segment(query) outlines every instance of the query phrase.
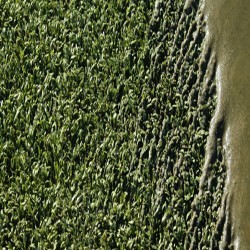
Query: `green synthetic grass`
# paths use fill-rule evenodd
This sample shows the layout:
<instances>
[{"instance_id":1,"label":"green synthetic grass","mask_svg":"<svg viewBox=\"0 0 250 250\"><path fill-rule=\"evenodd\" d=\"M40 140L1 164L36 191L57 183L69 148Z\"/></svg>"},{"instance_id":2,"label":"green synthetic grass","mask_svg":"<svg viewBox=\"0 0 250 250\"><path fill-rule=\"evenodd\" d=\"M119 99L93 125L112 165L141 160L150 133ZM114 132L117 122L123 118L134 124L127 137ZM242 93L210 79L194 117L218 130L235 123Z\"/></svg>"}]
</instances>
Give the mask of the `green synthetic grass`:
<instances>
[{"instance_id":1,"label":"green synthetic grass","mask_svg":"<svg viewBox=\"0 0 250 250\"><path fill-rule=\"evenodd\" d=\"M199 64L204 36L204 29L194 24L199 2L189 8L183 21L177 26L183 12L184 1L153 1L101 1L71 1L64 3L57 1L20 1L8 0L0 2L0 188L0 247L9 249L182 249L191 244L192 235L197 233L197 240L205 247L209 245L215 228L223 185L218 168L219 160L214 167L215 175L213 187L201 208L195 233L190 228L193 213L192 202L199 189L199 179L204 161L205 147L210 121L216 105L214 79L203 93L204 73ZM187 32L193 23L194 29L187 38ZM199 34L196 41L191 45L197 30ZM201 106L197 101L201 96L204 100Z\"/></svg>"}]
</instances>

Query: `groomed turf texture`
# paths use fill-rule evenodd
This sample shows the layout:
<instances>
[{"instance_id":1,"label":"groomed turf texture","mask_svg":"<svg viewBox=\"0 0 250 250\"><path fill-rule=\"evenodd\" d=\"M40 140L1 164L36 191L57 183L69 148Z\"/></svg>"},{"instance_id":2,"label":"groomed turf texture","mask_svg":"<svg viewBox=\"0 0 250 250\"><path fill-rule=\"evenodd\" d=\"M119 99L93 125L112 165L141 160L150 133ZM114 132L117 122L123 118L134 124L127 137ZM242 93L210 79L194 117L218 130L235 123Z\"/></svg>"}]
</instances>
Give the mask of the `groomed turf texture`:
<instances>
[{"instance_id":1,"label":"groomed turf texture","mask_svg":"<svg viewBox=\"0 0 250 250\"><path fill-rule=\"evenodd\" d=\"M199 183L205 159L205 149L210 123L216 107L216 89L215 78L216 60L205 40L205 24L201 12L201 1L162 1L90 0L78 1L22 1L6 0L0 2L0 213L0 247L7 249L197 249L218 248L225 222L223 216L219 216L224 185L225 171L221 146L221 134L217 133L217 147L202 189Z\"/></svg>"}]
</instances>

